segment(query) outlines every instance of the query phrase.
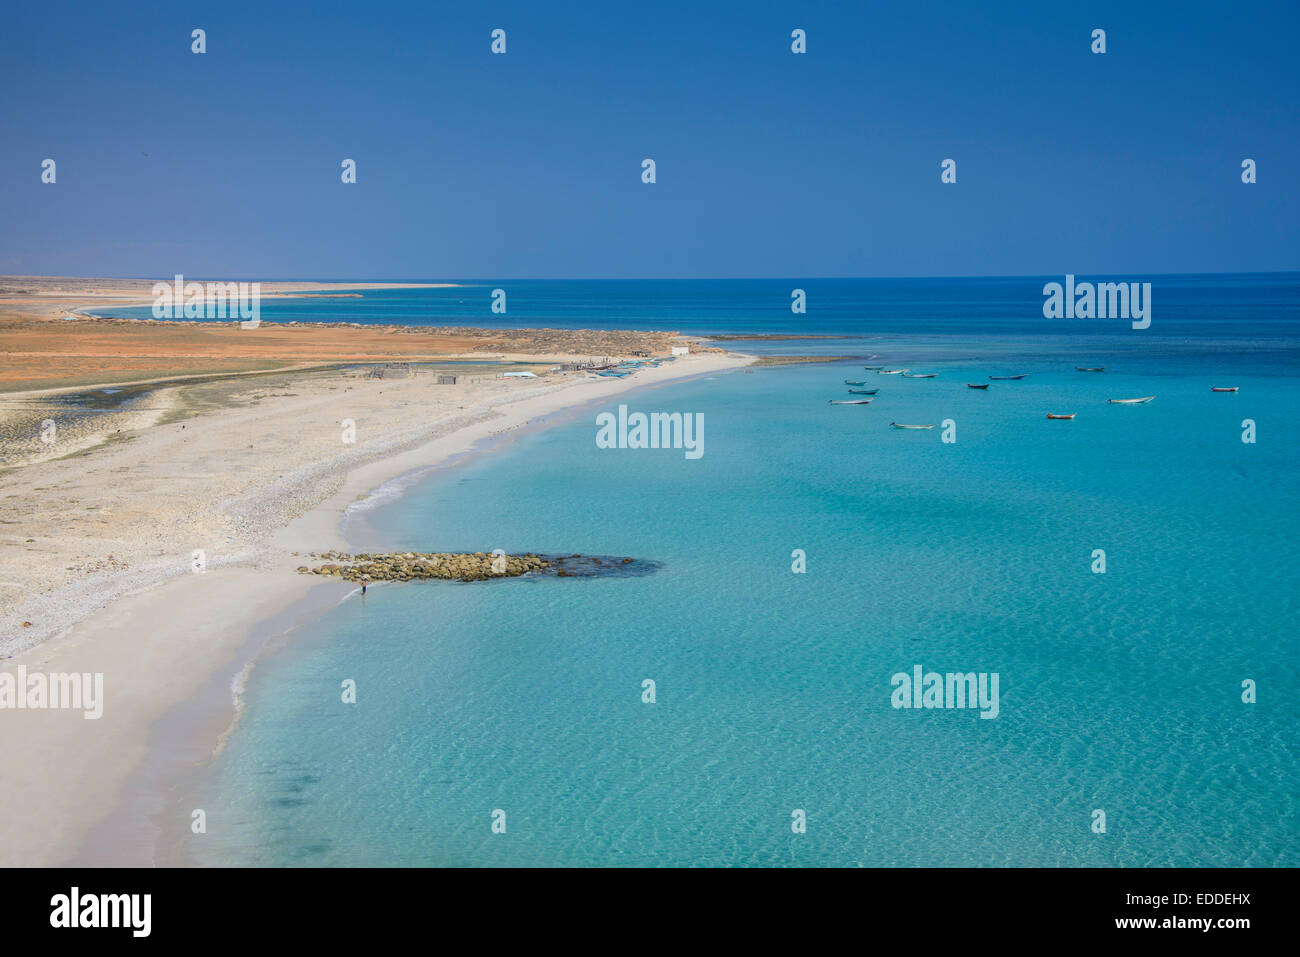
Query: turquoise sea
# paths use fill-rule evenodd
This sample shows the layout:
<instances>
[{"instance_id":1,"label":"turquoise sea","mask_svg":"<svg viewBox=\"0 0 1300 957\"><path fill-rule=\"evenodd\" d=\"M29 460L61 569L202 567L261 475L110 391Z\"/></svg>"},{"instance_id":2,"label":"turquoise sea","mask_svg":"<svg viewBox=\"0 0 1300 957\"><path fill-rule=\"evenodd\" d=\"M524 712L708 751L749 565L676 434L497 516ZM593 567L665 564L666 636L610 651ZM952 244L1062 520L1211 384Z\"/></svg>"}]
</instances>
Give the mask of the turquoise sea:
<instances>
[{"instance_id":1,"label":"turquoise sea","mask_svg":"<svg viewBox=\"0 0 1300 957\"><path fill-rule=\"evenodd\" d=\"M1106 320L1043 321L1041 280L824 281L838 305L824 318L811 280L809 316L789 314L789 283L566 283L548 287L557 302L545 324L850 335L855 339L730 344L735 348L859 358L715 375L627 395L629 410L703 414L705 452L597 448L595 416L618 402L585 407L429 477L347 525L357 548L578 552L651 559L662 566L646 577L377 585L320 618L252 671L239 728L199 782L209 833L191 838L188 852L203 865L1300 866L1296 715L1300 689L1295 623L1300 597L1300 275L1158 278L1149 331ZM987 721L974 709L894 709L892 675L925 671L999 674L999 716ZM413 318L438 290L378 295L372 320ZM301 300L297 320L343 320L358 300ZM881 390L872 406L832 406L848 378ZM905 379L862 369L878 363L940 373L934 379ZM965 385L1016 372L1028 378L973 391ZM889 422L943 424L954 430L894 431ZM341 703L340 682L356 681L357 704ZM1148 405L1112 406L1106 398L1149 396ZM1244 419L1255 421L1255 442L1242 442ZM806 554L806 572L792 572L795 549ZM1242 702L1244 681L1255 683L1256 703Z\"/></svg>"}]
</instances>

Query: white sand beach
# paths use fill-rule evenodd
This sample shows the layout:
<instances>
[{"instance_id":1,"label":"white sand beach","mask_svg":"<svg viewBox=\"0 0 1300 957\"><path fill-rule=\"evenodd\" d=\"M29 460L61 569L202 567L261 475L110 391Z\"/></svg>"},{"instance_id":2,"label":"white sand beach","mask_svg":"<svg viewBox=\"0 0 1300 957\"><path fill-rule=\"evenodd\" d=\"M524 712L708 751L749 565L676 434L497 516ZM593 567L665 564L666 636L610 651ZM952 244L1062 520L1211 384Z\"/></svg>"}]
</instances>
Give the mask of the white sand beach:
<instances>
[{"instance_id":1,"label":"white sand beach","mask_svg":"<svg viewBox=\"0 0 1300 957\"><path fill-rule=\"evenodd\" d=\"M189 820L157 821L171 779L210 756L235 714L231 684L274 636L340 599L351 587L294 572L308 552L344 547L338 530L346 508L396 476L438 465L492 437L518 430L549 414L635 389L748 365L752 357L713 352L692 355L622 380L573 374L518 380L486 377L439 386L431 374L374 380L336 370L273 373L243 382L207 409L202 390L178 399L171 386L156 391L159 413L128 424L111 441L0 474L0 671L103 673L103 717L88 721L79 710L0 710L0 759L8 770L0 804L0 865L153 865L158 829L188 828ZM355 443L343 439L348 420L355 425Z\"/></svg>"}]
</instances>

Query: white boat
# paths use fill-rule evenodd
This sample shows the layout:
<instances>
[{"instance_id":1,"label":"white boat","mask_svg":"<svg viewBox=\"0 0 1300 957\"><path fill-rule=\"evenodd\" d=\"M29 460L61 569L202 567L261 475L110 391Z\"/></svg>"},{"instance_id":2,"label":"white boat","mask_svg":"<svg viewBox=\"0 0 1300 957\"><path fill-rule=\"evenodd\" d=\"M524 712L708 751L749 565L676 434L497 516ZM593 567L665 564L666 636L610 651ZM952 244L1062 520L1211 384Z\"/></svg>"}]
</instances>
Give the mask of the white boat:
<instances>
[{"instance_id":1,"label":"white boat","mask_svg":"<svg viewBox=\"0 0 1300 957\"><path fill-rule=\"evenodd\" d=\"M891 422L891 427L895 429L904 430L929 430L935 428L935 424L900 424L895 422Z\"/></svg>"},{"instance_id":2,"label":"white boat","mask_svg":"<svg viewBox=\"0 0 1300 957\"><path fill-rule=\"evenodd\" d=\"M919 378L926 379L936 377L938 373L920 374L915 374L904 372L903 375L904 378Z\"/></svg>"},{"instance_id":3,"label":"white boat","mask_svg":"<svg viewBox=\"0 0 1300 957\"><path fill-rule=\"evenodd\" d=\"M882 369L877 373L883 375L897 375L902 374L910 370L905 369L885 370Z\"/></svg>"},{"instance_id":4,"label":"white boat","mask_svg":"<svg viewBox=\"0 0 1300 957\"><path fill-rule=\"evenodd\" d=\"M1146 397L1128 399L1108 399L1108 402L1112 404L1144 404L1153 400L1156 396L1148 396Z\"/></svg>"},{"instance_id":5,"label":"white boat","mask_svg":"<svg viewBox=\"0 0 1300 957\"><path fill-rule=\"evenodd\" d=\"M847 405L866 405L873 401L873 399L840 400L831 399L828 404Z\"/></svg>"}]
</instances>

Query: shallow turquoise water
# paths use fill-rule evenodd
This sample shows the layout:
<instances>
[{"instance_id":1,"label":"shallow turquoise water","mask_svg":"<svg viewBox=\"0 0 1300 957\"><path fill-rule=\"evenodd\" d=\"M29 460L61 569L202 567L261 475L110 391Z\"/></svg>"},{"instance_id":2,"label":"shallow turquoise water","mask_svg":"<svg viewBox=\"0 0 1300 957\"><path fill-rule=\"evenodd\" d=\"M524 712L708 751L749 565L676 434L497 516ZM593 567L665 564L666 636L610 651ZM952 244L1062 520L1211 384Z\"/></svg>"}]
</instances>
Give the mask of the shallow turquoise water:
<instances>
[{"instance_id":1,"label":"shallow turquoise water","mask_svg":"<svg viewBox=\"0 0 1300 957\"><path fill-rule=\"evenodd\" d=\"M1300 678L1295 651L1300 393L1292 350L1244 352L1226 337L1190 342L882 341L877 351L941 373L935 380L901 380L846 363L739 372L632 394L631 410L704 413L705 455L691 462L678 450L597 449L595 408L426 480L351 532L369 544L435 549L574 551L655 559L664 567L648 578L383 585L342 605L253 672L243 722L203 782L210 831L191 845L201 863L348 865L1300 865L1295 714ZM894 710L890 677L913 667L1000 674L1000 716L982 721L975 710ZM848 377L882 389L871 407L829 407ZM893 432L888 423L955 421L955 444L932 432ZM1007 371L1031 374L980 393L964 386ZM1104 400L1156 393L1151 405L1119 408ZM342 679L357 681L357 704L340 703ZM1241 703L1242 680L1258 682L1258 704ZM1243 445L1241 420L1255 418L1259 441ZM807 551L807 573L791 573L793 549ZM1106 811L1107 833L1091 833L1092 810ZM1107 573L1091 572L1094 548L1107 551ZM792 833L792 810L806 811L807 833ZM644 678L656 681L657 703L642 703ZM492 833L493 809L506 811L506 834ZM1101 376L1072 372L1075 365L1107 364ZM1071 422L1046 421L1046 411L1078 413ZM1239 394L1210 394L1223 383L1242 386Z\"/></svg>"}]
</instances>

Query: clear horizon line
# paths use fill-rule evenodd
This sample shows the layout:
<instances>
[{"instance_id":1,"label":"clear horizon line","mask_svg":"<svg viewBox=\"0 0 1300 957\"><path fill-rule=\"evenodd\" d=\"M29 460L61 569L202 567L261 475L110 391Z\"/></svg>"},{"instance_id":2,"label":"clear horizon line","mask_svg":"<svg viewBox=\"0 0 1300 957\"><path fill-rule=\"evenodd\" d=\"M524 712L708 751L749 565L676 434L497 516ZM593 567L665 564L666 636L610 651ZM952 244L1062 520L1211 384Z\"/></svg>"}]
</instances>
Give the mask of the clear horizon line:
<instances>
[{"instance_id":1,"label":"clear horizon line","mask_svg":"<svg viewBox=\"0 0 1300 957\"><path fill-rule=\"evenodd\" d=\"M848 275L726 276L627 276L617 277L547 276L443 277L425 278L361 277L353 276L344 278L293 276L261 276L240 281L278 283L299 282L330 283L457 284L487 282L677 282L723 281L730 282L795 281L801 282L853 280L887 281L900 280L1036 280L1060 275L1141 277L1282 276L1300 275L1300 269L1284 270L1186 272L1112 272L1097 270L1051 273L936 275L898 275L882 276ZM164 281L175 276L42 274L32 273L0 274L0 279L83 279L137 281ZM199 273L190 276L217 275Z\"/></svg>"}]
</instances>

